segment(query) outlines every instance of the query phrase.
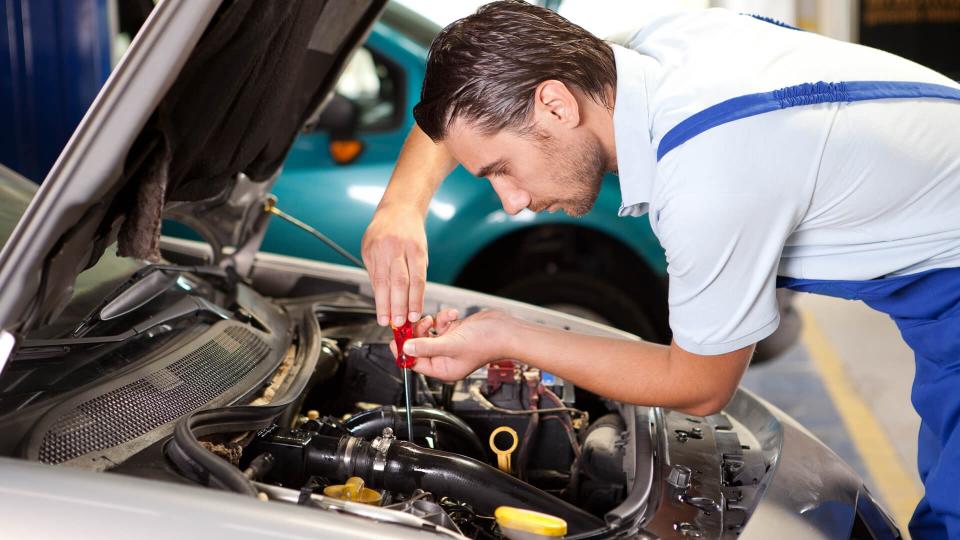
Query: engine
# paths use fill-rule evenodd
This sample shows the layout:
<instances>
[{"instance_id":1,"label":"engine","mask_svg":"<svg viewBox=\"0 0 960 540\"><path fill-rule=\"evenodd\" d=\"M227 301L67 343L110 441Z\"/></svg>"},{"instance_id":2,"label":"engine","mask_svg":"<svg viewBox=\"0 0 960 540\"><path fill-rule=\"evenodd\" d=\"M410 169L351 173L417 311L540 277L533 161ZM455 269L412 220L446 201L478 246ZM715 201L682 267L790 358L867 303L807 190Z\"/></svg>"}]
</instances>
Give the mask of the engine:
<instances>
[{"instance_id":1,"label":"engine","mask_svg":"<svg viewBox=\"0 0 960 540\"><path fill-rule=\"evenodd\" d=\"M603 514L623 501L628 483L623 468L629 442L626 427L615 406L550 374L510 361L495 362L453 384L418 376L411 378L411 426L403 407L402 376L389 349L391 331L377 326L367 303L340 294L335 302L313 304L312 313L322 331L312 372L302 392L281 404L262 397L251 406L227 408L198 414L177 426L174 441L167 449L168 458L183 476L216 487L314 506L363 504L410 514L472 538L503 538L504 532L493 517L499 507L512 507L541 512L565 521L570 535L603 528ZM274 378L264 393L278 395L293 382Z\"/></svg>"}]
</instances>

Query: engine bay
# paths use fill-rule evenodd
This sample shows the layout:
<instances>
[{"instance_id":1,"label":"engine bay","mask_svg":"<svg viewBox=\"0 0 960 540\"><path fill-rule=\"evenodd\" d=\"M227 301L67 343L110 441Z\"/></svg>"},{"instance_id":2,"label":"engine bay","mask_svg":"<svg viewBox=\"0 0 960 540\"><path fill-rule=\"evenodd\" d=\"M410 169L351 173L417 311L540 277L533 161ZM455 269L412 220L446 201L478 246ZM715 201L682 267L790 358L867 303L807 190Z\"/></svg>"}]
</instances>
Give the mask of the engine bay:
<instances>
[{"instance_id":1,"label":"engine bay","mask_svg":"<svg viewBox=\"0 0 960 540\"><path fill-rule=\"evenodd\" d=\"M250 405L202 411L181 420L164 452L178 474L191 481L260 497L343 511L361 505L378 508L381 521L398 512L470 538L505 538L493 515L499 507L511 507L537 511L563 520L570 535L604 529L603 516L628 496L627 459L633 458L629 431L617 406L550 374L510 361L494 362L453 384L418 376L410 378L412 427L407 424L401 373L390 350L391 330L377 326L368 298L350 293L334 293L310 300L309 308L287 305L288 311L303 310L315 318L318 342L305 336L312 324L302 325L296 348L314 350L316 358L306 366L295 365L302 354L290 354ZM305 382L299 391L295 388L298 377Z\"/></svg>"},{"instance_id":2,"label":"engine bay","mask_svg":"<svg viewBox=\"0 0 960 540\"><path fill-rule=\"evenodd\" d=\"M0 454L69 469L82 469L116 478L155 479L193 491L220 490L275 504L268 513L307 512L326 524L330 511L363 527L371 522L460 538L519 538L525 524L569 538L671 537L709 531L732 537L740 531L757 502L776 456L777 437L758 438L752 434L772 425L768 417L734 410L754 426L749 430L724 414L702 417L609 401L535 368L507 360L490 363L461 380L448 383L418 375L409 378L410 423L407 419L403 376L391 350L392 329L378 326L372 300L341 279L293 280L249 284L232 281L221 269L189 266L148 267L81 316L78 336L29 339L8 373L10 388L1 404L13 409L0 422L8 436L0 439ZM450 290L442 297L467 316L490 299ZM548 314L530 306L507 305L535 319ZM563 318L543 323L569 329L576 321ZM126 318L102 317L118 306L125 307ZM148 278L158 271L169 274L154 285ZM753 407L753 401L739 400L733 407ZM200 274L223 286L206 285Z\"/></svg>"}]
</instances>

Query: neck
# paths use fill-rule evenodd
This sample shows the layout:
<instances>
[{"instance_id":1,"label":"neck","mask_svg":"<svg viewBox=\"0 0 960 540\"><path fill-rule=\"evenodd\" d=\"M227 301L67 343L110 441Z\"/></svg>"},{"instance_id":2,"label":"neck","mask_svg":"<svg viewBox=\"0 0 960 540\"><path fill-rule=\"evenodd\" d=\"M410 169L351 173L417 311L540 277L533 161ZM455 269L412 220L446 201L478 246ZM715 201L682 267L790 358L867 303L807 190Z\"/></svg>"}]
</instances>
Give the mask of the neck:
<instances>
[{"instance_id":1,"label":"neck","mask_svg":"<svg viewBox=\"0 0 960 540\"><path fill-rule=\"evenodd\" d=\"M617 151L615 141L615 134L613 118L615 95L614 89L608 89L607 96L608 107L589 98L586 104L591 113L586 117L591 120L590 125L591 132L600 144L604 159L604 167L606 172L616 172L618 168L617 161Z\"/></svg>"}]
</instances>

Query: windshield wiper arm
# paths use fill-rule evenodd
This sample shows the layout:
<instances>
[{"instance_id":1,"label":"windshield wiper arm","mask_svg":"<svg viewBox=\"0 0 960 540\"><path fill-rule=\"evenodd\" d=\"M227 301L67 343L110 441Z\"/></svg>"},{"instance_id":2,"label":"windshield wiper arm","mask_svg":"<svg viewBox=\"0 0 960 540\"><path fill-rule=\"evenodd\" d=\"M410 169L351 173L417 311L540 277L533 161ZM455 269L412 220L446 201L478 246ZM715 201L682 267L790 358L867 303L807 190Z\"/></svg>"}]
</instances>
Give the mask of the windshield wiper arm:
<instances>
[{"instance_id":1,"label":"windshield wiper arm","mask_svg":"<svg viewBox=\"0 0 960 540\"><path fill-rule=\"evenodd\" d=\"M154 264L135 273L111 295L111 298L77 324L71 334L78 338L89 332L97 322L113 320L130 314L149 304L170 289L171 285L180 281L184 272L219 278L230 282L232 278L228 271L215 266L196 266L161 264Z\"/></svg>"},{"instance_id":2,"label":"windshield wiper arm","mask_svg":"<svg viewBox=\"0 0 960 540\"><path fill-rule=\"evenodd\" d=\"M151 272L122 291L99 311L98 316L100 320L106 321L126 315L145 305L169 289L171 285L177 281L179 275L158 270Z\"/></svg>"},{"instance_id":3,"label":"windshield wiper arm","mask_svg":"<svg viewBox=\"0 0 960 540\"><path fill-rule=\"evenodd\" d=\"M211 313L225 320L231 318L231 314L222 308L203 298L191 296L186 296L174 304L137 325L122 333L105 336L24 340L20 349L58 348L64 352L69 351L71 347L90 345L104 344L121 342L146 332L162 324L176 320L195 313Z\"/></svg>"}]
</instances>

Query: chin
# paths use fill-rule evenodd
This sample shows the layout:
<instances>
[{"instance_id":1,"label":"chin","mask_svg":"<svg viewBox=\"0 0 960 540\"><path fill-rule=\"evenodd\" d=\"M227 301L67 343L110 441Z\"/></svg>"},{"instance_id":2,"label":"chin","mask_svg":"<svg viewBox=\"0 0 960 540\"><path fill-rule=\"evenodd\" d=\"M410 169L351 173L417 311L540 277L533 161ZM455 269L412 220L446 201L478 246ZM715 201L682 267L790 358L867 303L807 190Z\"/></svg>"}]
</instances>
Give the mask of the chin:
<instances>
[{"instance_id":1,"label":"chin","mask_svg":"<svg viewBox=\"0 0 960 540\"><path fill-rule=\"evenodd\" d=\"M564 213L571 217L582 217L589 213L593 209L596 199L596 194L588 201L584 201L563 206L560 208Z\"/></svg>"}]
</instances>

